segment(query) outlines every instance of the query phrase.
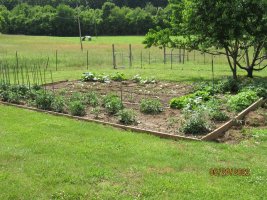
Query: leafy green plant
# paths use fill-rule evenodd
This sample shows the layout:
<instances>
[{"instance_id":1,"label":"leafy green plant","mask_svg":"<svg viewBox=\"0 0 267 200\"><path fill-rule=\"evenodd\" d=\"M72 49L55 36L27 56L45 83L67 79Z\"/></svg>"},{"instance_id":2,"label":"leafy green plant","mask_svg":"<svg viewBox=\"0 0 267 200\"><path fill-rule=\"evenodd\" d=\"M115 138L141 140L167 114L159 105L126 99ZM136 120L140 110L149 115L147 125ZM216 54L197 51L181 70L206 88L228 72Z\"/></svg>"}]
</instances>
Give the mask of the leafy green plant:
<instances>
[{"instance_id":1,"label":"leafy green plant","mask_svg":"<svg viewBox=\"0 0 267 200\"><path fill-rule=\"evenodd\" d=\"M210 112L210 118L215 121L221 122L229 120L229 116L224 112L220 110L214 110Z\"/></svg>"},{"instance_id":2,"label":"leafy green plant","mask_svg":"<svg viewBox=\"0 0 267 200\"><path fill-rule=\"evenodd\" d=\"M142 81L142 77L141 76L137 74L138 75L135 75L132 79L133 82L136 83L140 83Z\"/></svg>"},{"instance_id":3,"label":"leafy green plant","mask_svg":"<svg viewBox=\"0 0 267 200\"><path fill-rule=\"evenodd\" d=\"M118 117L119 121L123 124L127 125L131 125L136 123L136 114L134 110L132 109L124 109L120 111L119 110Z\"/></svg>"},{"instance_id":4,"label":"leafy green plant","mask_svg":"<svg viewBox=\"0 0 267 200\"><path fill-rule=\"evenodd\" d=\"M87 104L94 107L98 106L100 103L100 97L96 94L98 93L93 92L89 92L85 94L84 99L85 104Z\"/></svg>"},{"instance_id":5,"label":"leafy green plant","mask_svg":"<svg viewBox=\"0 0 267 200\"><path fill-rule=\"evenodd\" d=\"M119 72L117 72L110 78L114 81L116 81L120 82L126 80L126 78L124 74Z\"/></svg>"},{"instance_id":6,"label":"leafy green plant","mask_svg":"<svg viewBox=\"0 0 267 200\"><path fill-rule=\"evenodd\" d=\"M64 112L65 102L64 98L61 96L56 96L53 101L51 106L53 111L57 112L62 113Z\"/></svg>"},{"instance_id":7,"label":"leafy green plant","mask_svg":"<svg viewBox=\"0 0 267 200\"><path fill-rule=\"evenodd\" d=\"M85 116L86 114L85 107L81 101L80 101L74 100L76 101L70 101L68 106L69 112L70 110L71 115L76 116Z\"/></svg>"},{"instance_id":8,"label":"leafy green plant","mask_svg":"<svg viewBox=\"0 0 267 200\"><path fill-rule=\"evenodd\" d=\"M142 99L140 105L140 110L142 113L149 114L158 114L163 111L163 109L162 105L160 101L156 99Z\"/></svg>"},{"instance_id":9,"label":"leafy green plant","mask_svg":"<svg viewBox=\"0 0 267 200\"><path fill-rule=\"evenodd\" d=\"M104 74L101 74L97 76L97 80L102 83L109 83L110 81L110 80L109 76Z\"/></svg>"},{"instance_id":10,"label":"leafy green plant","mask_svg":"<svg viewBox=\"0 0 267 200\"><path fill-rule=\"evenodd\" d=\"M83 73L82 76L82 81L86 82L90 82L97 81L98 80L95 74L91 72L85 72L87 73Z\"/></svg>"},{"instance_id":11,"label":"leafy green plant","mask_svg":"<svg viewBox=\"0 0 267 200\"><path fill-rule=\"evenodd\" d=\"M37 108L45 110L51 110L52 108L52 104L54 100L54 95L52 93L41 90L36 93L35 104L37 107Z\"/></svg>"},{"instance_id":12,"label":"leafy green plant","mask_svg":"<svg viewBox=\"0 0 267 200\"><path fill-rule=\"evenodd\" d=\"M192 111L189 113L184 114L184 120L182 123L181 131L186 134L193 134L198 135L205 134L211 131L212 130L212 126L207 119L205 112L206 111L200 110L195 110L197 111Z\"/></svg>"},{"instance_id":13,"label":"leafy green plant","mask_svg":"<svg viewBox=\"0 0 267 200\"><path fill-rule=\"evenodd\" d=\"M109 94L104 97L104 106L106 110L109 114L117 114L123 107L123 105L120 98L117 95L113 94Z\"/></svg>"},{"instance_id":14,"label":"leafy green plant","mask_svg":"<svg viewBox=\"0 0 267 200\"><path fill-rule=\"evenodd\" d=\"M158 82L156 81L155 77L149 77L151 78L147 78L143 80L141 80L142 85L143 84L154 84Z\"/></svg>"},{"instance_id":15,"label":"leafy green plant","mask_svg":"<svg viewBox=\"0 0 267 200\"><path fill-rule=\"evenodd\" d=\"M250 91L241 92L236 95L230 97L227 103L229 110L239 112L243 110L249 106L256 101L259 97L258 97L256 92L254 91L252 91L248 90Z\"/></svg>"}]
</instances>

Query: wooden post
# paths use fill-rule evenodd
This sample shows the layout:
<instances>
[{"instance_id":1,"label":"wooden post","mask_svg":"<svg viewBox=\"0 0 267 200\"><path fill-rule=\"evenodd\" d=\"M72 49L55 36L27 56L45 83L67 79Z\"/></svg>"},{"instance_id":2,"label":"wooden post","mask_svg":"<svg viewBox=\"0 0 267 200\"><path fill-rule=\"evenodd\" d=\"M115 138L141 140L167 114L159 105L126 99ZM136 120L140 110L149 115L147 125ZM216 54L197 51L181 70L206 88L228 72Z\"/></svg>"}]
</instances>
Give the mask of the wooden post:
<instances>
[{"instance_id":1,"label":"wooden post","mask_svg":"<svg viewBox=\"0 0 267 200\"><path fill-rule=\"evenodd\" d=\"M56 49L56 72L58 69L58 51Z\"/></svg>"},{"instance_id":2,"label":"wooden post","mask_svg":"<svg viewBox=\"0 0 267 200\"><path fill-rule=\"evenodd\" d=\"M189 51L187 49L187 63L189 60Z\"/></svg>"},{"instance_id":3,"label":"wooden post","mask_svg":"<svg viewBox=\"0 0 267 200\"><path fill-rule=\"evenodd\" d=\"M18 86L20 84L19 81L19 67L18 54L16 50L16 71L17 75L16 73L17 79Z\"/></svg>"},{"instance_id":4,"label":"wooden post","mask_svg":"<svg viewBox=\"0 0 267 200\"><path fill-rule=\"evenodd\" d=\"M171 68L172 70L173 62L173 48L171 51Z\"/></svg>"},{"instance_id":5,"label":"wooden post","mask_svg":"<svg viewBox=\"0 0 267 200\"><path fill-rule=\"evenodd\" d=\"M206 64L206 57L204 52L204 64Z\"/></svg>"},{"instance_id":6,"label":"wooden post","mask_svg":"<svg viewBox=\"0 0 267 200\"><path fill-rule=\"evenodd\" d=\"M141 58L140 57L141 60L141 70L143 66L143 55L141 50L141 56L140 54Z\"/></svg>"},{"instance_id":7,"label":"wooden post","mask_svg":"<svg viewBox=\"0 0 267 200\"><path fill-rule=\"evenodd\" d=\"M215 83L214 74L214 63L213 54L212 56L212 73L213 87L213 96L214 94L214 83L215 85L214 81Z\"/></svg>"},{"instance_id":8,"label":"wooden post","mask_svg":"<svg viewBox=\"0 0 267 200\"><path fill-rule=\"evenodd\" d=\"M115 50L115 46L116 45L112 44L112 52L113 64L113 68L116 69L116 63Z\"/></svg>"},{"instance_id":9,"label":"wooden post","mask_svg":"<svg viewBox=\"0 0 267 200\"><path fill-rule=\"evenodd\" d=\"M194 62L196 59L196 54L194 49Z\"/></svg>"},{"instance_id":10,"label":"wooden post","mask_svg":"<svg viewBox=\"0 0 267 200\"><path fill-rule=\"evenodd\" d=\"M185 49L183 49L183 65L185 62Z\"/></svg>"},{"instance_id":11,"label":"wooden post","mask_svg":"<svg viewBox=\"0 0 267 200\"><path fill-rule=\"evenodd\" d=\"M89 68L89 54L87 49L87 71Z\"/></svg>"},{"instance_id":12,"label":"wooden post","mask_svg":"<svg viewBox=\"0 0 267 200\"><path fill-rule=\"evenodd\" d=\"M180 46L179 51L179 63L183 62L182 61L181 48Z\"/></svg>"},{"instance_id":13,"label":"wooden post","mask_svg":"<svg viewBox=\"0 0 267 200\"><path fill-rule=\"evenodd\" d=\"M166 49L165 45L163 50L164 54L164 64L166 64Z\"/></svg>"},{"instance_id":14,"label":"wooden post","mask_svg":"<svg viewBox=\"0 0 267 200\"><path fill-rule=\"evenodd\" d=\"M78 22L79 32L80 42L80 46L82 52L83 50L82 38L81 33L81 27L79 15L81 13L78 13L77 16ZM78 9L78 4L77 7Z\"/></svg>"},{"instance_id":15,"label":"wooden post","mask_svg":"<svg viewBox=\"0 0 267 200\"><path fill-rule=\"evenodd\" d=\"M151 63L151 55L149 50L149 66Z\"/></svg>"},{"instance_id":16,"label":"wooden post","mask_svg":"<svg viewBox=\"0 0 267 200\"><path fill-rule=\"evenodd\" d=\"M132 67L132 47L130 43L129 46L129 66Z\"/></svg>"}]
</instances>

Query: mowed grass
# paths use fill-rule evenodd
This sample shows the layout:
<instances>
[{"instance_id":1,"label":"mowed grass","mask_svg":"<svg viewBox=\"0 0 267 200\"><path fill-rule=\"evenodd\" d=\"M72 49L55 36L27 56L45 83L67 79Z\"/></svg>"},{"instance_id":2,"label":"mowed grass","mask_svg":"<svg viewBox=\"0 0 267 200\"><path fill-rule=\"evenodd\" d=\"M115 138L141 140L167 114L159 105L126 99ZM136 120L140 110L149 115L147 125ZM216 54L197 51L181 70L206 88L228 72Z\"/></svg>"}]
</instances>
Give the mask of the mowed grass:
<instances>
[{"instance_id":1,"label":"mowed grass","mask_svg":"<svg viewBox=\"0 0 267 200\"><path fill-rule=\"evenodd\" d=\"M0 186L0 199L191 199L264 199L267 195L267 157L265 156L267 147L267 136L265 130L252 130L251 133L256 137L236 145L221 144L204 142L174 141L162 139L144 134L137 134L91 123L82 122L73 120L0 105ZM209 175L209 168L249 168L252 175L248 177L236 176L216 177Z\"/></svg>"},{"instance_id":2,"label":"mowed grass","mask_svg":"<svg viewBox=\"0 0 267 200\"><path fill-rule=\"evenodd\" d=\"M124 72L129 79L138 73L144 77L154 77L161 80L184 81L212 80L211 63L211 56L206 54L205 56L197 52L186 52L185 57L185 64L179 63L178 53L177 49L173 51L173 64L171 67L170 59L171 49L167 49L167 63L163 65L163 50L155 47L149 49L145 49L142 43L144 36L109 36L93 38L92 42L83 42L84 52L80 51L79 37L60 37L38 36L8 35L0 35L0 62L4 63L8 62L10 67L16 65L15 53L18 51L19 65L24 67L26 66L30 69L34 66L40 66L42 70L45 66L49 57L48 71L53 70L54 80L75 79L80 78L82 73L86 71L90 71L100 73L112 74L118 71ZM220 79L224 76L230 76L231 72L224 56L218 56L214 58L214 74L216 79ZM112 44L115 44L117 67L123 67L114 71L112 61ZM133 65L129 68L129 44L132 44ZM255 72L256 76L267 77L267 70L260 72ZM238 70L238 75L246 75L244 70ZM57 70L56 72L56 50L58 55ZM88 52L88 70L87 67L87 50ZM46 81L51 81L48 76Z\"/></svg>"}]
</instances>

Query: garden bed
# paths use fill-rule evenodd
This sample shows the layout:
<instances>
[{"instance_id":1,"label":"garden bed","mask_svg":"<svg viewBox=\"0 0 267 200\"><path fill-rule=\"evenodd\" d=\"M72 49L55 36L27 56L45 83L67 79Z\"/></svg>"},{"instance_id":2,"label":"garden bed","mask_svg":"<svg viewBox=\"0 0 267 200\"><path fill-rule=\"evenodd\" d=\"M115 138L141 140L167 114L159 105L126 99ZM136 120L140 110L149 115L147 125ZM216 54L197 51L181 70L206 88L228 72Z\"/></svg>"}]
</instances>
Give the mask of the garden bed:
<instances>
[{"instance_id":1,"label":"garden bed","mask_svg":"<svg viewBox=\"0 0 267 200\"><path fill-rule=\"evenodd\" d=\"M49 113L61 113L66 116L78 116L79 119L101 123L140 132L147 132L156 135L164 135L168 138L180 138L191 138L207 140L213 140L217 138L224 132L234 125L236 120L240 120L250 111L261 105L263 101L258 94L265 92L264 88L257 89L256 92L246 85L236 89L236 85L228 81L224 82L220 82L211 88L210 83L200 84L194 86L190 84L169 82L161 81L137 82L133 80L109 80L101 81L97 80L83 80L59 82L42 86L34 86L30 88L26 86L15 86L2 84L0 92L1 96L1 100L13 104L18 104L24 107L37 107L38 111L42 110L53 111ZM232 92L233 88L236 93Z\"/></svg>"}]
</instances>

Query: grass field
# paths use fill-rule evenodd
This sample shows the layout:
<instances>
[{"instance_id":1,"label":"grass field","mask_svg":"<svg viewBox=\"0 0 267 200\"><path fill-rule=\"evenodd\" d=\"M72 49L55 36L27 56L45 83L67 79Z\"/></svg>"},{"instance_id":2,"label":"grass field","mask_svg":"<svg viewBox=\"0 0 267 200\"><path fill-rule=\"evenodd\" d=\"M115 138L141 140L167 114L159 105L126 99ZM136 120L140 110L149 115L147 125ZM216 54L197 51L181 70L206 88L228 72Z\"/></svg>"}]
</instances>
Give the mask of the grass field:
<instances>
[{"instance_id":1,"label":"grass field","mask_svg":"<svg viewBox=\"0 0 267 200\"><path fill-rule=\"evenodd\" d=\"M181 141L171 141L141 134L136 134L98 125L33 112L5 106L0 106L0 118L1 122L0 131L0 199L238 199L264 199L267 194L266 189L267 159L265 155L267 146L267 137L264 130L251 130L254 138L235 145ZM209 174L209 168L249 168L252 175L247 177L237 176L214 177Z\"/></svg>"},{"instance_id":2,"label":"grass field","mask_svg":"<svg viewBox=\"0 0 267 200\"><path fill-rule=\"evenodd\" d=\"M112 44L114 44L117 52L116 60L119 67L124 65L125 69L118 69L126 74L129 78L137 74L140 74L146 77L154 76L159 79L178 81L191 81L207 79L212 80L211 65L211 57L208 55L205 56L205 65L204 62L204 56L197 52L195 54L195 62L193 52L189 52L189 61L187 61L187 52L185 58L185 64L178 63L178 57L174 55L177 54L179 50L173 50L173 66L171 71L170 56L167 56L167 63L163 65L163 51L157 48L145 49L142 43L144 36L102 37L94 38L92 42L83 42L84 52L80 50L79 38L67 37L27 36L0 35L0 61L10 63L10 66L15 65L16 61L15 56L17 50L19 57L19 64L30 68L36 65L44 67L49 56L49 61L48 70L52 70L54 74L55 80L70 79L75 79L80 78L82 72L89 71L111 74L115 71L112 65ZM219 79L223 76L231 75L230 70L224 57L215 57L215 78ZM131 68L129 66L128 51L130 42L132 44L133 64ZM256 76L267 77L267 70L255 73ZM56 50L58 55L58 70L56 73ZM88 60L89 68L87 71L87 49L88 51ZM239 70L239 75L245 75L244 71ZM148 63L149 53L150 51L151 64ZM141 67L141 51L142 53L142 70ZM167 49L168 54L171 50Z\"/></svg>"}]
</instances>

